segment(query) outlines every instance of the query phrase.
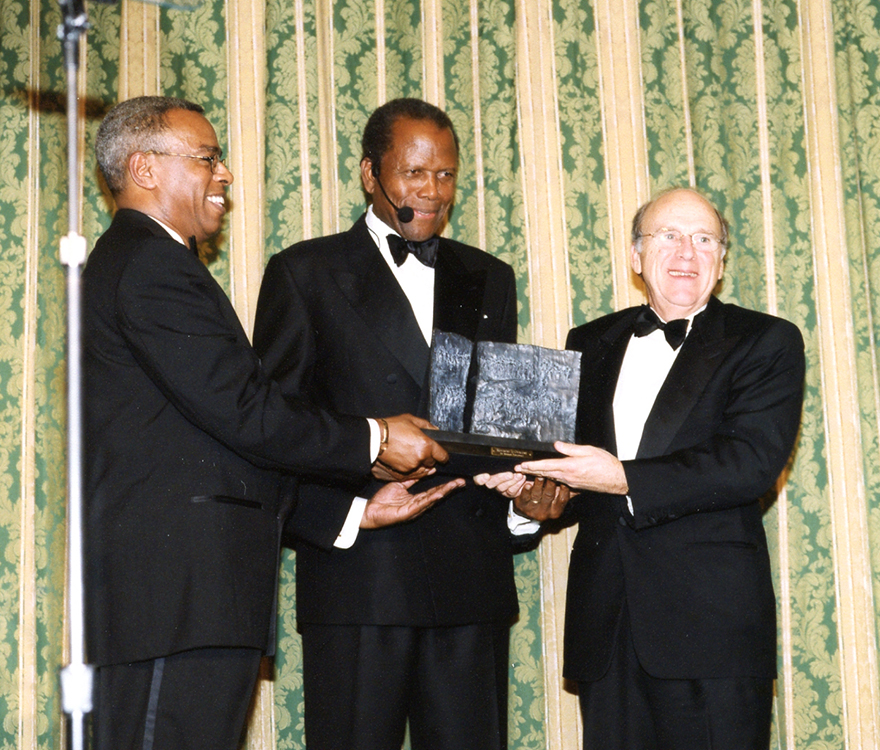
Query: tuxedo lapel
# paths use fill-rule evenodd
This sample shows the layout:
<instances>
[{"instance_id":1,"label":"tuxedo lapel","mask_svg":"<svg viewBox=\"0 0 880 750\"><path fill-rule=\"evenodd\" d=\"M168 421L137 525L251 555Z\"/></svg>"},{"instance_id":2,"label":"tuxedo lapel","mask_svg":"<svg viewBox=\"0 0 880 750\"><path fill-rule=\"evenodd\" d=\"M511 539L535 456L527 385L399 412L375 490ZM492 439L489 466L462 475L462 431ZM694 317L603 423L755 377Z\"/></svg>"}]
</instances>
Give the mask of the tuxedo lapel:
<instances>
[{"instance_id":1,"label":"tuxedo lapel","mask_svg":"<svg viewBox=\"0 0 880 750\"><path fill-rule=\"evenodd\" d=\"M231 329L235 330L239 341L249 344L249 340L233 307L227 295L202 261L185 245L180 244L178 239L174 237L161 225L154 219L134 209L118 209L115 215L112 228L119 231L122 236L129 236L135 230L144 229L156 237L168 239L178 246L185 262L193 266L204 279L206 285L213 290L217 303L218 308Z\"/></svg>"},{"instance_id":2,"label":"tuxedo lapel","mask_svg":"<svg viewBox=\"0 0 880 750\"><path fill-rule=\"evenodd\" d=\"M614 395L622 363L631 335L632 320L637 312L636 308L623 315L599 337L594 350L584 350L582 357L582 371L590 373L588 377L582 377L579 398L577 437L578 442L598 446L616 454L616 435L614 426L613 405Z\"/></svg>"},{"instance_id":3,"label":"tuxedo lapel","mask_svg":"<svg viewBox=\"0 0 880 750\"><path fill-rule=\"evenodd\" d=\"M694 330L689 334L660 391L646 422L637 454L638 459L667 454L670 445L683 426L697 401L701 397L714 373L723 361L725 356L738 342L739 336L725 336L724 332L722 304L712 296L706 310L694 320Z\"/></svg>"},{"instance_id":4,"label":"tuxedo lapel","mask_svg":"<svg viewBox=\"0 0 880 750\"><path fill-rule=\"evenodd\" d=\"M486 281L486 271L469 271L459 259L452 245L441 238L439 251L435 268L435 282L433 328L448 333L456 333L472 340L477 339L477 334Z\"/></svg>"},{"instance_id":5,"label":"tuxedo lapel","mask_svg":"<svg viewBox=\"0 0 880 750\"><path fill-rule=\"evenodd\" d=\"M429 348L414 315L410 304L367 229L365 221L362 217L348 233L350 238L346 266L333 269L333 277L340 290L352 307L387 349L419 385L423 385L429 359Z\"/></svg>"}]
</instances>

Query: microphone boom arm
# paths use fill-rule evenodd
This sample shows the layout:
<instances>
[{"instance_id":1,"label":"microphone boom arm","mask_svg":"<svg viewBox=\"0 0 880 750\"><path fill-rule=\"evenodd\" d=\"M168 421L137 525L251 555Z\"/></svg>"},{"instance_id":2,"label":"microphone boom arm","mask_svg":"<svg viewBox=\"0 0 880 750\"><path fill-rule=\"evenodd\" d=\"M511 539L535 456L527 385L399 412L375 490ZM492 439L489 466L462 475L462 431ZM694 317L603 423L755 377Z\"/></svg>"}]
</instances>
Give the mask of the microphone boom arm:
<instances>
[{"instance_id":1,"label":"microphone boom arm","mask_svg":"<svg viewBox=\"0 0 880 750\"><path fill-rule=\"evenodd\" d=\"M382 193L386 200L396 213L398 220L404 224L411 222L414 217L414 212L412 208L408 206L403 206L399 207L391 200L383 186L379 177L379 167L374 163L371 169L374 178L379 186Z\"/></svg>"}]
</instances>

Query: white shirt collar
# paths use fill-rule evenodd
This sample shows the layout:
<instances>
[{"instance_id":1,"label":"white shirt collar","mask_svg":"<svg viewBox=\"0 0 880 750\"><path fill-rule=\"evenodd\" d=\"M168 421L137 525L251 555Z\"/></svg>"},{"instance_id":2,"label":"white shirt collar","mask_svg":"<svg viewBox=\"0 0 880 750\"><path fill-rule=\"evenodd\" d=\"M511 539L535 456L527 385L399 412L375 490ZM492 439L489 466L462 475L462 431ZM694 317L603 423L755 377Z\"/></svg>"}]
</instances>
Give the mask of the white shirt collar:
<instances>
[{"instance_id":1,"label":"white shirt collar","mask_svg":"<svg viewBox=\"0 0 880 750\"><path fill-rule=\"evenodd\" d=\"M189 248L188 242L184 241L181 235L164 222L152 215L146 214L148 216L157 223L171 235L174 239L182 244L186 247Z\"/></svg>"},{"instance_id":2,"label":"white shirt collar","mask_svg":"<svg viewBox=\"0 0 880 750\"><path fill-rule=\"evenodd\" d=\"M706 309L708 302L700 308L685 318L689 323L687 330L689 334L692 322L696 316ZM670 321L665 320L653 307L649 305L651 309L664 324L668 323Z\"/></svg>"},{"instance_id":3,"label":"white shirt collar","mask_svg":"<svg viewBox=\"0 0 880 750\"><path fill-rule=\"evenodd\" d=\"M366 224L371 236L376 243L380 251L387 263L391 266L393 271L397 267L393 260L387 240L389 234L400 236L398 232L388 225L375 214L371 204L366 211Z\"/></svg>"}]
</instances>

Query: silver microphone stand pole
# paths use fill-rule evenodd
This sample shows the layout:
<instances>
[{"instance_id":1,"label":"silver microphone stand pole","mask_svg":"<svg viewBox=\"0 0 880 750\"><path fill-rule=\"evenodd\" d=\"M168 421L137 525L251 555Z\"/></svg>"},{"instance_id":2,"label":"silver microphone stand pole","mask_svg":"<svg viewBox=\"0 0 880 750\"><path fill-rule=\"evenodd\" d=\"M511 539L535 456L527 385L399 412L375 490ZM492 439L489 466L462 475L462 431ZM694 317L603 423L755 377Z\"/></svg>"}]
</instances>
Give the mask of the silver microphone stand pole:
<instances>
[{"instance_id":1,"label":"silver microphone stand pole","mask_svg":"<svg viewBox=\"0 0 880 750\"><path fill-rule=\"evenodd\" d=\"M61 0L63 24L59 26L58 33L63 42L67 87L68 191L68 233L60 242L60 260L67 270L67 305L68 309L67 354L68 442L67 451L68 505L68 610L70 662L61 671L61 690L63 711L70 716L71 750L83 750L85 746L86 715L92 711L93 670L85 661L83 546L83 499L81 329L80 273L86 257L86 240L78 232L80 212L78 186L79 145L78 140L79 114L77 88L79 61L79 40L89 26L82 0Z\"/></svg>"}]
</instances>

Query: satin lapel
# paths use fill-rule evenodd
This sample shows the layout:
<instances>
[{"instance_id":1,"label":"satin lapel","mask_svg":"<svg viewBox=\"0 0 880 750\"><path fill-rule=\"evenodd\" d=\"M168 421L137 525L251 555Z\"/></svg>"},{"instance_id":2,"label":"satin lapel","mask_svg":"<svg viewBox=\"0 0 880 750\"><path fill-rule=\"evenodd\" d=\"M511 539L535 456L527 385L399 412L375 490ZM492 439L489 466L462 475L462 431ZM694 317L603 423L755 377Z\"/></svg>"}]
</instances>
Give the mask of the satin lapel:
<instances>
[{"instance_id":1,"label":"satin lapel","mask_svg":"<svg viewBox=\"0 0 880 750\"><path fill-rule=\"evenodd\" d=\"M333 277L339 288L354 310L364 321L391 354L421 387L424 382L429 359L429 348L415 318L410 303L369 234L365 222L362 217L350 231L347 236L349 248L346 257L346 266L333 269Z\"/></svg>"},{"instance_id":2,"label":"satin lapel","mask_svg":"<svg viewBox=\"0 0 880 750\"><path fill-rule=\"evenodd\" d=\"M714 373L724 360L724 356L737 344L739 337L725 337L721 302L712 297L709 306L683 344L682 349L659 392L653 408L646 422L637 455L640 459L667 454L670 445L683 426L696 403L703 393Z\"/></svg>"},{"instance_id":3,"label":"satin lapel","mask_svg":"<svg viewBox=\"0 0 880 750\"><path fill-rule=\"evenodd\" d=\"M486 271L469 272L448 243L441 239L435 270L435 286L433 324L434 329L449 333L456 333L472 340L476 340L486 281Z\"/></svg>"},{"instance_id":4,"label":"satin lapel","mask_svg":"<svg viewBox=\"0 0 880 750\"><path fill-rule=\"evenodd\" d=\"M631 335L631 322L638 310L634 308L632 314L624 315L599 338L594 351L588 350L584 352L582 362L582 377L579 398L577 437L578 442L597 446L616 454L616 436L614 426L613 401L621 366Z\"/></svg>"},{"instance_id":5,"label":"satin lapel","mask_svg":"<svg viewBox=\"0 0 880 750\"><path fill-rule=\"evenodd\" d=\"M230 327L235 330L239 341L249 344L250 340L247 336L235 311L227 295L207 268L187 247L180 245L182 256L182 262L191 263L195 260L200 273L204 278L206 283L214 292L218 306ZM118 209L114 217L113 223L122 232L130 235L133 228L145 229L155 236L179 243L169 232L156 221L139 211L132 209Z\"/></svg>"}]
</instances>

